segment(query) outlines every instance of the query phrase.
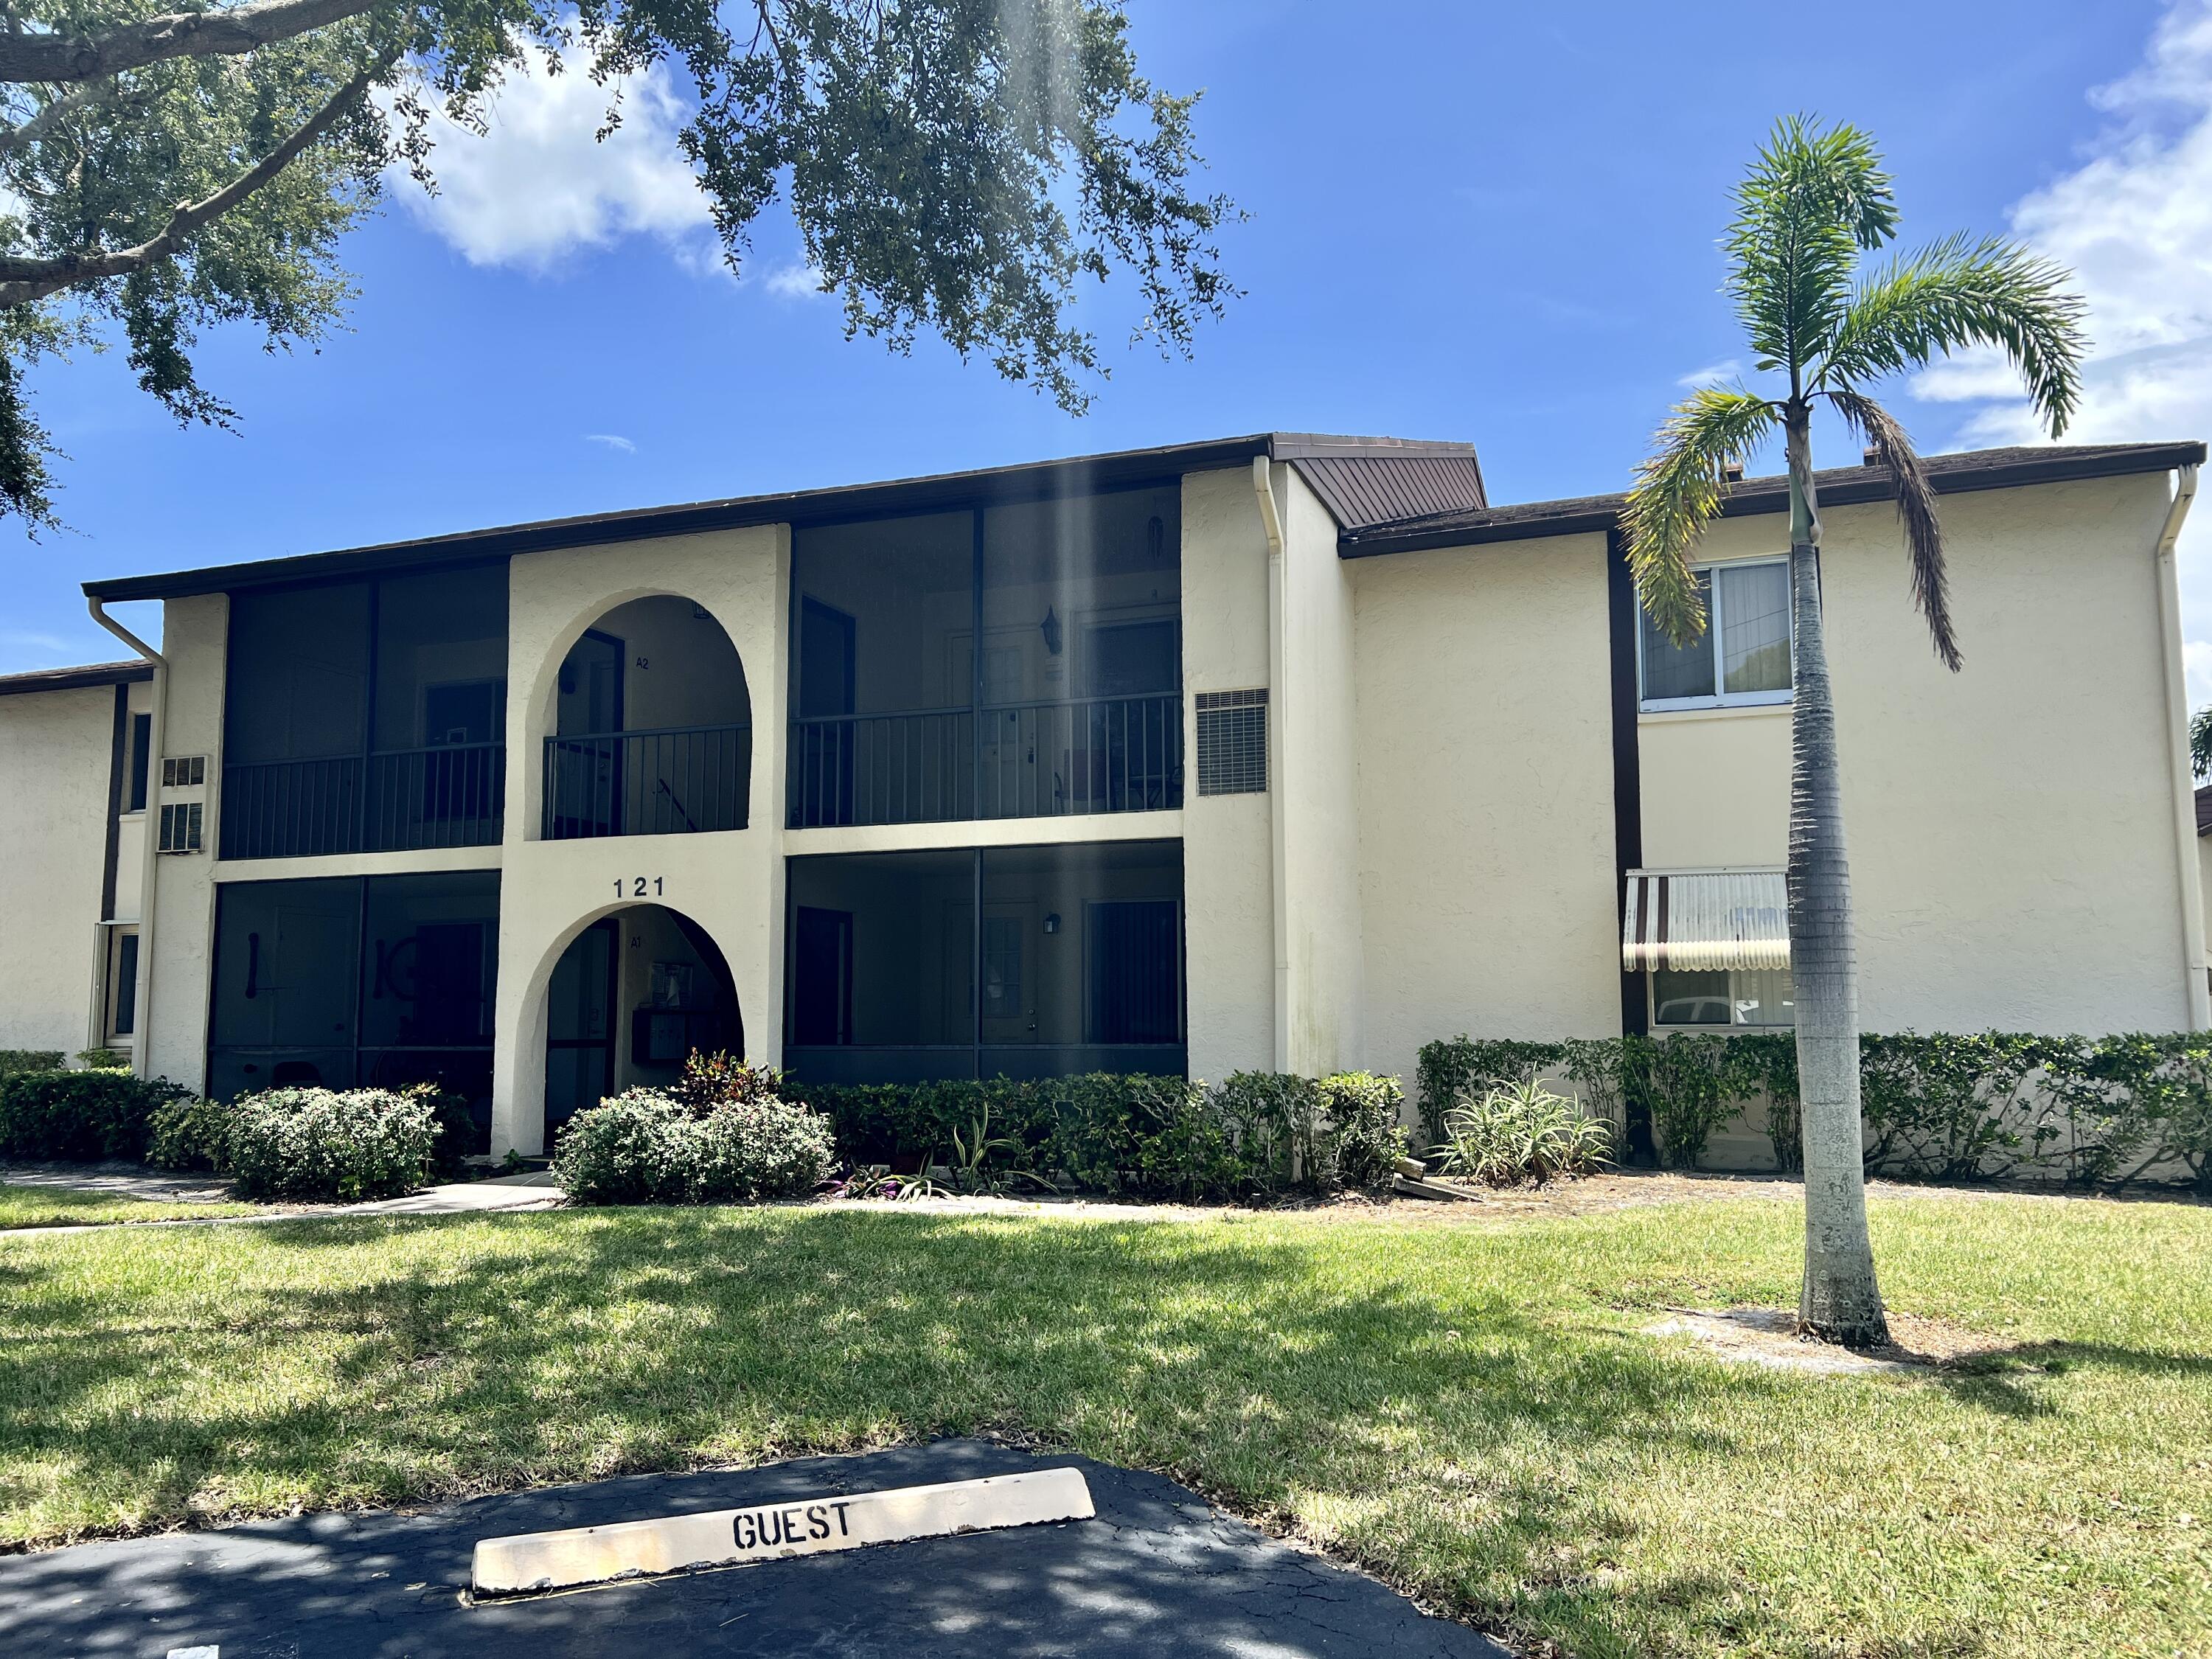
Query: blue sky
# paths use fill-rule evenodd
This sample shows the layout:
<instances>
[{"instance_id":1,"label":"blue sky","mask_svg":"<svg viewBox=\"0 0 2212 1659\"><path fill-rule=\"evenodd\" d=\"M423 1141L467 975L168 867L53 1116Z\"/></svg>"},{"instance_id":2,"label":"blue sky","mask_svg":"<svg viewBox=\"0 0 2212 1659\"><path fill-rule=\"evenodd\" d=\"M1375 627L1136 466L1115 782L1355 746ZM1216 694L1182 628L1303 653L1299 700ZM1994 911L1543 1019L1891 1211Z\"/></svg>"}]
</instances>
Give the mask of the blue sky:
<instances>
[{"instance_id":1,"label":"blue sky","mask_svg":"<svg viewBox=\"0 0 2212 1659\"><path fill-rule=\"evenodd\" d=\"M270 357L251 335L210 336L201 378L240 410L242 435L179 431L131 386L118 353L42 373L38 396L61 447L64 533L34 545L1 526L0 672L114 657L116 645L83 616L82 580L269 556L600 509L926 472L1277 428L1474 440L1496 501L1618 489L1684 379L1740 356L1715 252L1730 185L1775 114L1802 107L1871 128L1898 174L1907 244L1953 230L2021 231L2081 270L2100 346L2081 439L2205 437L2212 425L2212 9L2207 0L2020 0L2006 6L1866 0L1849 9L1753 5L1133 3L1133 37L1144 70L1167 88L1206 88L1197 122L1214 180L1250 214L1223 242L1242 298L1183 363L1121 346L1130 315L1111 290L1089 307L1113 372L1081 420L926 341L907 359L842 337L835 303L806 293L788 225L766 222L742 284L715 269L701 211L644 94L617 146L594 151L580 76L511 88L492 140L456 139L441 154L447 194L427 206L404 181L347 251L362 291L346 331L316 353ZM2015 441L2022 417L1986 364L1966 362L1896 393L1928 450ZM2211 698L2212 532L2199 524L2185 545L2193 691Z\"/></svg>"}]
</instances>

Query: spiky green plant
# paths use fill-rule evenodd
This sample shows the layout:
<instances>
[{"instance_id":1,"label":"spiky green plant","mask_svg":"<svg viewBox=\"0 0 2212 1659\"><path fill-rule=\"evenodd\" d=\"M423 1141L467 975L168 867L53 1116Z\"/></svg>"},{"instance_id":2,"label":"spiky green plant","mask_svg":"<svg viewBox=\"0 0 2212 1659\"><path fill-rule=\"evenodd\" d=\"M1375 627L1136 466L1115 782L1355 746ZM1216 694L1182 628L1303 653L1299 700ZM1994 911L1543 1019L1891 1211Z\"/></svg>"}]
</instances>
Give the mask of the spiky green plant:
<instances>
[{"instance_id":1,"label":"spiky green plant","mask_svg":"<svg viewBox=\"0 0 2212 1659\"><path fill-rule=\"evenodd\" d=\"M1735 193L1736 213L1724 241L1728 283L1759 374L1787 377L1778 397L1735 386L1700 389L1668 415L1623 514L1630 560L1647 613L1678 646L1698 637L1706 620L1691 559L1703 529L1721 507L1725 465L1783 436L1789 481L1795 662L1789 891L1805 1155L1806 1249L1799 1322L1805 1334L1852 1344L1880 1341L1887 1332L1867 1231L1860 1151L1857 986L1832 696L1817 570L1820 531L1811 450L1811 415L1823 402L1844 419L1893 484L1913 592L1939 660L1955 672L1963 659L1948 608L1942 539L1931 483L1905 428L1866 388L1966 347L1996 346L2020 374L2036 412L2056 438L2080 398L2082 302L2066 290L2067 273L2015 243L1954 236L1865 272L1861 260L1895 239L1898 218L1892 184L1867 134L1799 116L1779 121Z\"/></svg>"}]
</instances>

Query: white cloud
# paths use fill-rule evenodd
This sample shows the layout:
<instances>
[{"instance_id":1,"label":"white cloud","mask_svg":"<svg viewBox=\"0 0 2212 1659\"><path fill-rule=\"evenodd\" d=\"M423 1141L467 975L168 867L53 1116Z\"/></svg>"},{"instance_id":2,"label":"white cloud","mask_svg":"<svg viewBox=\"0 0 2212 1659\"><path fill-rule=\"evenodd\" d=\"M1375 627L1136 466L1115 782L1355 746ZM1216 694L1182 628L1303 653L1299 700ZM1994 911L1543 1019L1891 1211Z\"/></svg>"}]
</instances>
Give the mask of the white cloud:
<instances>
[{"instance_id":1,"label":"white cloud","mask_svg":"<svg viewBox=\"0 0 2212 1659\"><path fill-rule=\"evenodd\" d=\"M2090 309L2087 326L2094 342L2081 407L2063 442L2170 441L2212 435L2212 0L2175 0L2154 32L2142 64L2124 78L2090 92L2088 101L2113 118L2077 167L2014 204L2011 226L2035 251L2071 269ZM1912 389L1922 398L1976 404L1960 435L1968 444L2045 442L2009 368L1994 351L1968 354L1918 376ZM2212 502L2200 497L2179 546L2190 697L2193 708L2212 701Z\"/></svg>"},{"instance_id":2,"label":"white cloud","mask_svg":"<svg viewBox=\"0 0 2212 1659\"><path fill-rule=\"evenodd\" d=\"M0 644L10 647L31 650L51 654L66 653L72 649L71 643L57 635L32 630L9 629L0 631Z\"/></svg>"},{"instance_id":3,"label":"white cloud","mask_svg":"<svg viewBox=\"0 0 2212 1659\"><path fill-rule=\"evenodd\" d=\"M637 447L634 441L623 435L611 434L584 434L585 441L602 446L609 449L625 453L635 453Z\"/></svg>"},{"instance_id":4,"label":"white cloud","mask_svg":"<svg viewBox=\"0 0 2212 1659\"><path fill-rule=\"evenodd\" d=\"M708 204L675 141L687 111L665 74L654 69L623 87L621 125L603 143L596 140L615 89L592 82L580 54L570 54L565 72L513 74L495 94L483 137L434 116L435 197L428 197L403 175L394 179L394 192L422 222L474 264L547 270L579 249L605 247L628 236L646 234L678 245L699 240L710 226Z\"/></svg>"},{"instance_id":5,"label":"white cloud","mask_svg":"<svg viewBox=\"0 0 2212 1659\"><path fill-rule=\"evenodd\" d=\"M795 262L775 268L765 279L765 286L769 293L783 298L805 298L820 297L822 294L823 272L802 263Z\"/></svg>"},{"instance_id":6,"label":"white cloud","mask_svg":"<svg viewBox=\"0 0 2212 1659\"><path fill-rule=\"evenodd\" d=\"M1717 384L1738 380L1743 373L1743 366L1738 359L1730 358L1706 366L1679 377L1676 384L1684 389L1695 390Z\"/></svg>"}]
</instances>

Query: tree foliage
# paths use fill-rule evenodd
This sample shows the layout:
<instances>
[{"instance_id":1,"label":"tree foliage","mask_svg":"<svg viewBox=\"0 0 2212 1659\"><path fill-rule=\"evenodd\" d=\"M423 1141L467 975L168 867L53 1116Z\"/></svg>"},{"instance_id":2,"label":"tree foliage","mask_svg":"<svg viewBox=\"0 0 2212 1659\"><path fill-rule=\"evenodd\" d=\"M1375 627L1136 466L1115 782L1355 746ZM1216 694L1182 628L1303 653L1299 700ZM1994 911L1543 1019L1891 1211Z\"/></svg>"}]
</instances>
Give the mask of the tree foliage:
<instances>
[{"instance_id":1,"label":"tree foliage","mask_svg":"<svg viewBox=\"0 0 2212 1659\"><path fill-rule=\"evenodd\" d=\"M1074 315L1083 283L1126 274L1142 303L1136 337L1187 354L1197 324L1232 297L1213 238L1236 211L1223 197L1198 191L1190 97L1158 90L1139 73L1120 0L760 0L721 7L671 0L257 0L165 9L160 0L27 0L0 12L0 507L37 527L52 522L52 443L29 402L24 371L41 358L121 338L141 386L181 422L228 425L233 411L198 381L191 353L204 329L231 322L258 328L271 349L317 342L337 325L354 291L337 258L340 241L401 168L434 190L434 112L479 133L500 84L514 74L585 72L608 96L603 137L620 124L624 82L655 70L673 76L687 103L678 142L706 197L728 268L744 269L752 228L772 203L787 204L810 266L842 301L848 337L867 333L904 352L925 330L1079 411L1100 368L1096 340Z\"/></svg>"}]
</instances>

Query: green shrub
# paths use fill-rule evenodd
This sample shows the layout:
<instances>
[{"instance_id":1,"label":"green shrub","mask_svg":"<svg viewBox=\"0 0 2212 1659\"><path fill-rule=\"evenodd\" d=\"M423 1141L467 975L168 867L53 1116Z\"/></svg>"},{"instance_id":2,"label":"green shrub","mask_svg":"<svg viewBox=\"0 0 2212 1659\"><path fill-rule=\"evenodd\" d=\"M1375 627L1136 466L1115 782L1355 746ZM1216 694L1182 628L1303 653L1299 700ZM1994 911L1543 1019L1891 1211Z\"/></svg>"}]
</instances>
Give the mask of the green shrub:
<instances>
[{"instance_id":1,"label":"green shrub","mask_svg":"<svg viewBox=\"0 0 2212 1659\"><path fill-rule=\"evenodd\" d=\"M651 1089L634 1089L574 1115L556 1149L552 1169L572 1201L586 1205L727 1203L803 1196L828 1179L836 1161L830 1120L810 1107L751 1092L742 1101L694 1106Z\"/></svg>"},{"instance_id":2,"label":"green shrub","mask_svg":"<svg viewBox=\"0 0 2212 1659\"><path fill-rule=\"evenodd\" d=\"M2064 1133L2061 1122L2040 1109L2049 1097L2027 1098L2025 1086L2042 1065L2047 1045L2043 1039L2015 1034L1920 1035L1863 1036L1860 1062L1862 1115L1869 1136L1863 1155L1867 1170L1950 1182L2002 1175L2043 1163L2046 1147Z\"/></svg>"},{"instance_id":3,"label":"green shrub","mask_svg":"<svg viewBox=\"0 0 2212 1659\"><path fill-rule=\"evenodd\" d=\"M435 1099L427 1089L399 1093L374 1088L337 1092L321 1088L279 1088L234 1101L222 1144L240 1193L252 1198L357 1201L403 1195L428 1182L435 1170L439 1128Z\"/></svg>"},{"instance_id":4,"label":"green shrub","mask_svg":"<svg viewBox=\"0 0 2212 1659\"><path fill-rule=\"evenodd\" d=\"M64 1058L63 1051L43 1051L13 1049L0 1049L0 1079L21 1073L56 1071L63 1068Z\"/></svg>"},{"instance_id":5,"label":"green shrub","mask_svg":"<svg viewBox=\"0 0 2212 1659\"><path fill-rule=\"evenodd\" d=\"M228 1167L228 1133L233 1114L229 1105L180 1092L177 1097L157 1104L149 1115L143 1157L146 1163L158 1168L179 1171L226 1172Z\"/></svg>"},{"instance_id":6,"label":"green shrub","mask_svg":"<svg viewBox=\"0 0 2212 1659\"><path fill-rule=\"evenodd\" d=\"M64 1160L138 1159L144 1152L151 1113L164 1103L185 1097L185 1091L165 1081L142 1081L126 1072L46 1070L19 1072L0 1078L0 1152L18 1157Z\"/></svg>"},{"instance_id":7,"label":"green shrub","mask_svg":"<svg viewBox=\"0 0 2212 1659\"><path fill-rule=\"evenodd\" d=\"M1501 1039L1474 1040L1464 1034L1450 1040L1432 1042L1419 1049L1417 1066L1417 1109L1425 1145L1439 1145L1446 1139L1445 1115L1466 1095L1481 1091L1493 1082L1526 1081L1562 1060L1569 1045Z\"/></svg>"},{"instance_id":8,"label":"green shrub","mask_svg":"<svg viewBox=\"0 0 2212 1659\"><path fill-rule=\"evenodd\" d=\"M1438 1148L1446 1173L1462 1174L1496 1186L1516 1185L1526 1180L1540 1186L1554 1175L1587 1175L1610 1159L1613 1127L1606 1121L1584 1115L1577 1103L1553 1092L1532 1079L1516 1082L1499 1082L1466 1095L1446 1115L1447 1139Z\"/></svg>"},{"instance_id":9,"label":"green shrub","mask_svg":"<svg viewBox=\"0 0 2212 1659\"><path fill-rule=\"evenodd\" d=\"M130 1071L132 1066L132 1055L126 1050L106 1048L95 1048L79 1051L76 1057L80 1066L86 1069L112 1071Z\"/></svg>"},{"instance_id":10,"label":"green shrub","mask_svg":"<svg viewBox=\"0 0 2212 1659\"><path fill-rule=\"evenodd\" d=\"M1322 1098L1316 1080L1289 1073L1234 1072L1211 1092L1211 1104L1237 1146L1251 1180L1267 1190L1316 1189L1327 1176L1322 1149Z\"/></svg>"},{"instance_id":11,"label":"green shrub","mask_svg":"<svg viewBox=\"0 0 2212 1659\"><path fill-rule=\"evenodd\" d=\"M2066 1176L2077 1185L2121 1187L2143 1179L2154 1170L2179 1169L2197 1194L2212 1198L2212 1032L2171 1034L2125 1033L2097 1039L2046 1040L2043 1052L2044 1086L2058 1102L2069 1128Z\"/></svg>"},{"instance_id":12,"label":"green shrub","mask_svg":"<svg viewBox=\"0 0 2212 1659\"><path fill-rule=\"evenodd\" d=\"M1397 1079L1362 1073L1340 1073L1318 1080L1331 1167L1328 1172L1334 1183L1354 1188L1374 1188L1389 1185L1398 1160L1406 1153L1406 1133L1401 1122L1403 1092Z\"/></svg>"},{"instance_id":13,"label":"green shrub","mask_svg":"<svg viewBox=\"0 0 2212 1659\"><path fill-rule=\"evenodd\" d=\"M1674 1033L1657 1038L1638 1036L1621 1038L1624 1097L1641 1105L1650 1115L1661 1164L1669 1169L1696 1169L1703 1159L1711 1134L1738 1115L1747 1081L1733 1061L1732 1038L1719 1035Z\"/></svg>"}]
</instances>

